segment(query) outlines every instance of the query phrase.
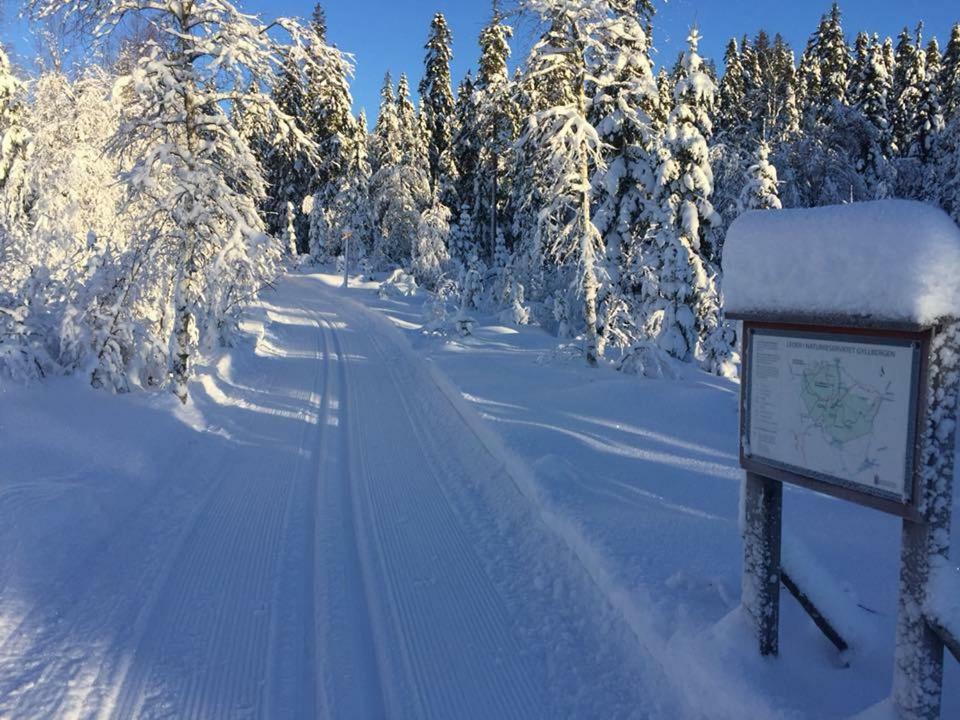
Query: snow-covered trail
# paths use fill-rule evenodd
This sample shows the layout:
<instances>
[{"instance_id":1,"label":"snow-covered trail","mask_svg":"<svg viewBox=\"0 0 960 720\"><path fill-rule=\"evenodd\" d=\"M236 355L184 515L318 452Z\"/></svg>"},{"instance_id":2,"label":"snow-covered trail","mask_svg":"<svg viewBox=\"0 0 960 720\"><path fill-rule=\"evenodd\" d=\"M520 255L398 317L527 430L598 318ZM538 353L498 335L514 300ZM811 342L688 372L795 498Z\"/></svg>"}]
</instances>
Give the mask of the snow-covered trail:
<instances>
[{"instance_id":1,"label":"snow-covered trail","mask_svg":"<svg viewBox=\"0 0 960 720\"><path fill-rule=\"evenodd\" d=\"M79 474L62 478L23 475L20 483L0 482L0 513L17 515L25 528L50 525L57 537L41 537L39 548L17 547L0 566L0 717L552 718L687 717L704 699L685 698L620 617L572 551L550 530L511 473L511 463L475 430L477 422L388 322L311 277L294 275L249 312L244 327L251 340L203 371L193 388L194 401L175 424L167 417L142 430L170 436L144 440L140 461L146 468L127 484L83 475L84 456L72 458ZM134 436L120 435L116 452L128 456ZM15 528L0 539L25 535Z\"/></svg>"}]
</instances>

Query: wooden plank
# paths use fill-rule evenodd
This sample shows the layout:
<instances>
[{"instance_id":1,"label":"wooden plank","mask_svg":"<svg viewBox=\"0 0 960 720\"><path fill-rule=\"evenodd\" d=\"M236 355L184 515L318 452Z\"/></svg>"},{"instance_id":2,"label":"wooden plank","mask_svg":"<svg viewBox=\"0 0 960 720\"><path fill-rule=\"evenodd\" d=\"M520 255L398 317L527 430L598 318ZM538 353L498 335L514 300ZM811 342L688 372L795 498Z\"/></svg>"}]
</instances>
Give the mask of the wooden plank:
<instances>
[{"instance_id":1,"label":"wooden plank","mask_svg":"<svg viewBox=\"0 0 960 720\"><path fill-rule=\"evenodd\" d=\"M843 652L849 649L849 645L808 596L789 575L785 570L781 567L781 580L783 584L797 600L816 625L832 644L836 647L838 651Z\"/></svg>"},{"instance_id":2,"label":"wooden plank","mask_svg":"<svg viewBox=\"0 0 960 720\"><path fill-rule=\"evenodd\" d=\"M927 621L934 633L939 637L945 648L949 650L956 660L960 663L960 639L955 636L944 626L934 619L928 616Z\"/></svg>"}]
</instances>

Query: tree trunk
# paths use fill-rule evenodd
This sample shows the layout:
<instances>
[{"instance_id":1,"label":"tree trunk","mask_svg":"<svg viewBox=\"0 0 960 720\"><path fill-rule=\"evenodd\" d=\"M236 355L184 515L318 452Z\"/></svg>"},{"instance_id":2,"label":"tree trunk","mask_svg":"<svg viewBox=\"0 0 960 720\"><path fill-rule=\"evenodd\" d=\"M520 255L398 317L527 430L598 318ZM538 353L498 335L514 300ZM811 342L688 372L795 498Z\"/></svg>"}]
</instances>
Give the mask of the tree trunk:
<instances>
[{"instance_id":1,"label":"tree trunk","mask_svg":"<svg viewBox=\"0 0 960 720\"><path fill-rule=\"evenodd\" d=\"M579 163L580 167L579 178L581 198L581 239L580 243L581 283L584 300L584 317L586 328L585 354L588 365L592 367L597 365L599 354L597 323L597 295L598 285L595 265L596 261L593 235L591 231L591 200L588 155L586 145L581 143ZM578 84L578 111L581 117L586 119L586 102L584 80L582 52L578 58L581 65L581 75Z\"/></svg>"}]
</instances>

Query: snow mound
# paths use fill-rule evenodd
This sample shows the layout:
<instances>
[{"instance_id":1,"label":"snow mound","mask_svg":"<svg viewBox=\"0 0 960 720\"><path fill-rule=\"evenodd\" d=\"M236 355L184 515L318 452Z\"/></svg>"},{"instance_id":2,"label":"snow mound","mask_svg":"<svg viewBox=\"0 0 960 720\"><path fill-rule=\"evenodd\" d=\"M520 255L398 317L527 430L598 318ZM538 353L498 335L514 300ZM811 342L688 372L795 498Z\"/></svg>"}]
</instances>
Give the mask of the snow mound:
<instances>
[{"instance_id":1,"label":"snow mound","mask_svg":"<svg viewBox=\"0 0 960 720\"><path fill-rule=\"evenodd\" d=\"M392 297L406 297L416 295L418 287L414 276L399 268L392 271L383 282L379 289L378 294L381 299L388 299Z\"/></svg>"},{"instance_id":2,"label":"snow mound","mask_svg":"<svg viewBox=\"0 0 960 720\"><path fill-rule=\"evenodd\" d=\"M941 210L922 203L898 199L809 209L754 211L743 214L730 226L723 252L725 308L730 315L749 315L760 312L782 315L819 316L853 315L868 320L881 320L926 325L957 312L960 307L960 228Z\"/></svg>"}]
</instances>

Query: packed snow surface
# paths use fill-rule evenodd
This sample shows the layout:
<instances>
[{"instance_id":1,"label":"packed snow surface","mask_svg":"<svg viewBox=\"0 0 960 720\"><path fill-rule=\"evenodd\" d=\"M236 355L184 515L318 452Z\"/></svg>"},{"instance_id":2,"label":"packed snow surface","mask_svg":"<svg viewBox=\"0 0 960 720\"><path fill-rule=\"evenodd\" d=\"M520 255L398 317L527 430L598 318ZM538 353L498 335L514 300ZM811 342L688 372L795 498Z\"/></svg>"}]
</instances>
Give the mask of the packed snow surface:
<instances>
[{"instance_id":1,"label":"packed snow surface","mask_svg":"<svg viewBox=\"0 0 960 720\"><path fill-rule=\"evenodd\" d=\"M476 314L471 335L435 330L427 293L379 295L380 282L355 282L345 291L337 274L288 275L245 312L237 346L199 367L186 408L169 395L93 393L80 378L60 378L29 387L0 387L0 718L442 718L708 719L847 718L890 694L900 533L897 518L788 486L784 492L784 531L790 569L852 643L842 659L788 594L783 592L780 658L761 658L739 605L742 546L738 527L737 384L678 364L674 380L643 380L603 367L592 369L543 330ZM943 717L960 717L960 671L947 663Z\"/></svg>"},{"instance_id":2,"label":"packed snow surface","mask_svg":"<svg viewBox=\"0 0 960 720\"><path fill-rule=\"evenodd\" d=\"M902 200L887 200L810 209L754 211L743 214L729 229L723 252L724 294L728 314L774 313L780 315L825 316L852 315L866 319L928 324L959 311L960 305L960 229L943 211L924 203Z\"/></svg>"}]
</instances>

